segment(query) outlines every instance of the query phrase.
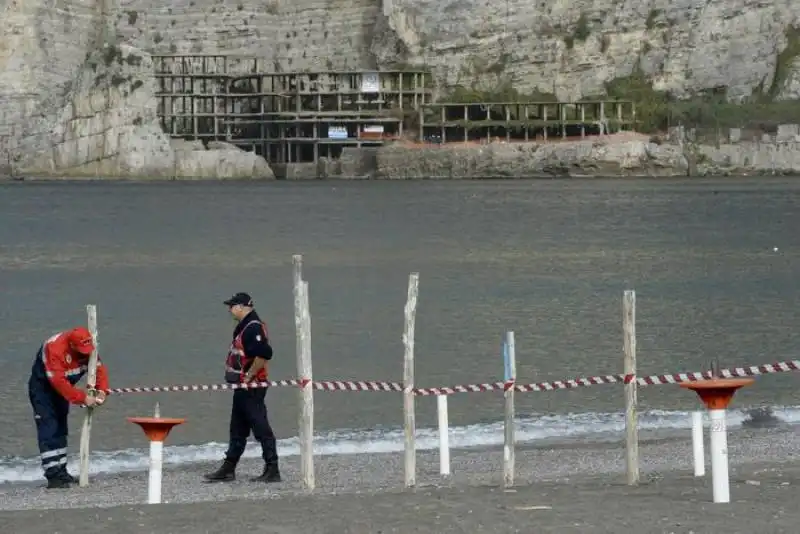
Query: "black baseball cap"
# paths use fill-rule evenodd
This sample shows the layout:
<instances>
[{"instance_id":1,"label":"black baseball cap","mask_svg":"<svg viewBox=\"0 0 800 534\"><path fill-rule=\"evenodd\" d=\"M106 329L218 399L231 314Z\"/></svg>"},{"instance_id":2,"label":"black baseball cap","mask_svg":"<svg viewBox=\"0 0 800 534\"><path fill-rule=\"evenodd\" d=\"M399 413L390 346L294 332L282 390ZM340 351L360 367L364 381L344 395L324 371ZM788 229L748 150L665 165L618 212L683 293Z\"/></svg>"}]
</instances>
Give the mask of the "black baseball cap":
<instances>
[{"instance_id":1,"label":"black baseball cap","mask_svg":"<svg viewBox=\"0 0 800 534\"><path fill-rule=\"evenodd\" d=\"M253 303L252 299L249 294L243 292L239 292L234 295L230 298L224 301L224 304L228 306L241 305L248 307L252 307Z\"/></svg>"}]
</instances>

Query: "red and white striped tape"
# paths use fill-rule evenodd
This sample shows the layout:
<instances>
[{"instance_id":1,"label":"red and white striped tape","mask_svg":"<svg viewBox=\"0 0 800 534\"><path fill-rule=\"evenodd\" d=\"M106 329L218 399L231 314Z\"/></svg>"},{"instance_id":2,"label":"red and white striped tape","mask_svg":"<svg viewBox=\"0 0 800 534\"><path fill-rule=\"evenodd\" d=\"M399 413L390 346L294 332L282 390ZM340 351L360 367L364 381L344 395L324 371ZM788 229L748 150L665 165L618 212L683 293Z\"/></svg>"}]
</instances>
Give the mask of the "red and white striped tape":
<instances>
[{"instance_id":1,"label":"red and white striped tape","mask_svg":"<svg viewBox=\"0 0 800 534\"><path fill-rule=\"evenodd\" d=\"M403 391L404 387L401 383L376 381L313 381L313 388L318 390L333 391Z\"/></svg>"},{"instance_id":2,"label":"red and white striped tape","mask_svg":"<svg viewBox=\"0 0 800 534\"><path fill-rule=\"evenodd\" d=\"M633 379L633 375L616 374L595 376L564 380L526 384L517 384L513 381L426 388L414 388L415 395L424 396L449 395L457 393L504 391L513 387L516 392L536 392L578 388L604 384L628 383ZM109 389L112 394L202 391L217 391L271 387L302 387L308 384L307 380L292 379L244 384L186 385L115 388ZM312 382L313 389L328 391L404 391L403 383L379 381L336 381L322 380ZM725 369L719 371L719 376L725 378L745 377L766 374L800 371L800 360L792 360L763 365ZM712 378L711 371L700 372L654 375L636 378L637 384L641 386L667 384L706 380Z\"/></svg>"},{"instance_id":3,"label":"red and white striped tape","mask_svg":"<svg viewBox=\"0 0 800 534\"><path fill-rule=\"evenodd\" d=\"M786 372L791 372L800 370L800 360L790 360L776 363L753 366L724 369L719 371L719 376L725 378L734 378ZM711 378L711 372L707 371L700 373L687 373L668 375L657 375L637 378L638 385L652 385L704 380Z\"/></svg>"},{"instance_id":4,"label":"red and white striped tape","mask_svg":"<svg viewBox=\"0 0 800 534\"><path fill-rule=\"evenodd\" d=\"M618 375L609 375L595 376L558 381L524 384L520 384L515 387L516 391L525 392L531 392L550 391L564 389L571 389L581 387L586 387L596 385L618 383L627 383L632 379L620 374Z\"/></svg>"},{"instance_id":5,"label":"red and white striped tape","mask_svg":"<svg viewBox=\"0 0 800 534\"><path fill-rule=\"evenodd\" d=\"M445 387L423 388L414 388L415 395L426 396L450 395L455 393L468 392L504 391L514 387L515 381L501 382L466 385L460 385Z\"/></svg>"},{"instance_id":6,"label":"red and white striped tape","mask_svg":"<svg viewBox=\"0 0 800 534\"><path fill-rule=\"evenodd\" d=\"M254 382L247 384L224 384L202 385L182 385L160 386L132 387L110 388L109 393L114 394L137 393L181 392L200 391L220 391L242 389L252 389L279 386L299 386L302 381L293 379L291 380L285 380L261 382Z\"/></svg>"},{"instance_id":7,"label":"red and white striped tape","mask_svg":"<svg viewBox=\"0 0 800 534\"><path fill-rule=\"evenodd\" d=\"M111 388L109 392L113 394L136 393L182 392L197 391L221 391L243 389L254 389L268 387L302 387L308 384L306 380L291 379L285 380L258 382L254 382L247 384L184 385L135 387ZM375 381L313 381L312 386L315 390L338 391L403 391L403 386L399 383Z\"/></svg>"}]
</instances>

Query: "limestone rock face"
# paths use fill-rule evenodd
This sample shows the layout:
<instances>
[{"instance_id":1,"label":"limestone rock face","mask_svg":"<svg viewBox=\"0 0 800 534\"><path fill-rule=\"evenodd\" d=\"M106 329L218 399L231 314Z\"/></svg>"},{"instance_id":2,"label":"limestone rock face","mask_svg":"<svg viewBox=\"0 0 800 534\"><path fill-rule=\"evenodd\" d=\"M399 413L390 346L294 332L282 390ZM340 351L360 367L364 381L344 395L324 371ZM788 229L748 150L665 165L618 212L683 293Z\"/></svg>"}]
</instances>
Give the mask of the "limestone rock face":
<instances>
[{"instance_id":1,"label":"limestone rock face","mask_svg":"<svg viewBox=\"0 0 800 534\"><path fill-rule=\"evenodd\" d=\"M376 64L369 50L382 7L379 0L299 0L291 2L284 0L174 0L163 2L152 0L125 0L114 13L114 23L120 39L140 48L157 53L209 54L222 53L261 58L262 67L270 71L335 70L372 68Z\"/></svg>"},{"instance_id":2,"label":"limestone rock face","mask_svg":"<svg viewBox=\"0 0 800 534\"><path fill-rule=\"evenodd\" d=\"M230 145L224 150L206 150L201 143L190 150L175 150L158 123L152 60L150 55L128 45L107 45L101 50L91 53L77 74L64 106L55 118L50 137L51 150L24 162L21 172L36 175L156 178L275 178L264 159Z\"/></svg>"},{"instance_id":3,"label":"limestone rock face","mask_svg":"<svg viewBox=\"0 0 800 534\"><path fill-rule=\"evenodd\" d=\"M70 90L76 73L84 62L89 49L93 48L101 37L103 29L101 7L97 0L61 0L56 4L38 0L0 0L0 136L6 140L5 146L12 149L16 160L35 158L50 150L50 132L55 114L59 113L64 101L64 97Z\"/></svg>"},{"instance_id":4,"label":"limestone rock face","mask_svg":"<svg viewBox=\"0 0 800 534\"><path fill-rule=\"evenodd\" d=\"M699 146L699 152L705 156L699 170L702 175L725 175L729 174L742 175L784 175L800 173L800 136L783 142L747 142L732 144L723 144L718 147L712 146Z\"/></svg>"},{"instance_id":5,"label":"limestone rock face","mask_svg":"<svg viewBox=\"0 0 800 534\"><path fill-rule=\"evenodd\" d=\"M629 75L638 66L654 81L656 88L669 90L679 95L720 86L729 87L731 98L747 96L758 87L770 88L778 67L778 56L788 45L792 27L800 27L800 0L569 0L297 0L289 3L282 0L172 0L166 3L149 0L127 0L113 13L116 30L122 39L141 48L159 53L232 53L264 58L263 66L272 70L366 69L401 64L431 67L446 83L474 83L489 87L501 81L512 81L520 91L540 90L568 100L603 92L604 82Z\"/></svg>"},{"instance_id":6,"label":"limestone rock face","mask_svg":"<svg viewBox=\"0 0 800 534\"><path fill-rule=\"evenodd\" d=\"M156 174L160 176L172 166L173 156L167 139L156 122L155 112L154 80L147 70L153 67L149 56L127 45L106 46L103 50L91 53L78 72L61 112L56 116L51 133L52 146L51 156L32 159L24 168L26 172L34 174L60 174L76 176L144 176Z\"/></svg>"},{"instance_id":7,"label":"limestone rock face","mask_svg":"<svg viewBox=\"0 0 800 534\"><path fill-rule=\"evenodd\" d=\"M12 153L18 168L50 173L178 176L199 173L205 176L272 175L265 163L252 155L233 155L233 151L174 151L153 118L155 111L148 53L237 54L261 58L258 67L270 71L369 69L401 65L431 68L440 82L490 89L509 82L522 92L542 91L566 101L603 93L605 83L642 70L656 87L684 97L698 90L725 87L732 100L763 91L784 100L800 98L800 0L380 0L124 0L0 0L0 162ZM108 42L126 59L105 65ZM135 49L141 65L126 63ZM252 62L240 62L240 69L251 69Z\"/></svg>"},{"instance_id":8,"label":"limestone rock face","mask_svg":"<svg viewBox=\"0 0 800 534\"><path fill-rule=\"evenodd\" d=\"M676 144L656 144L647 139L616 139L556 142L547 144L531 143L493 143L481 146L456 144L440 147L421 148L404 146L399 144L387 146L377 150L376 167L371 177L382 179L415 179L426 178L455 179L547 177L628 176L783 175L800 173L800 135L796 134L783 141L771 140L762 142L750 141L716 145L691 144L680 146Z\"/></svg>"},{"instance_id":9,"label":"limestone rock face","mask_svg":"<svg viewBox=\"0 0 800 534\"><path fill-rule=\"evenodd\" d=\"M263 158L251 152L244 151L235 146L224 143L227 147L203 149L201 144L197 149L189 151L177 151L175 157L175 176L181 178L208 178L227 179L244 178L275 179L273 171Z\"/></svg>"},{"instance_id":10,"label":"limestone rock face","mask_svg":"<svg viewBox=\"0 0 800 534\"><path fill-rule=\"evenodd\" d=\"M536 90L556 94L562 101L603 93L603 82L630 75L637 66L653 80L656 88L682 95L698 90L724 86L729 88L729 97L736 98L749 95L758 87L770 88L778 66L778 56L789 44L792 28L800 26L800 0L673 0L508 0L496 2L481 0L383 0L395 37L403 46L391 43L395 49L408 50L408 62L433 65L449 83L477 83L490 86L500 79L510 80L522 91Z\"/></svg>"},{"instance_id":11,"label":"limestone rock face","mask_svg":"<svg viewBox=\"0 0 800 534\"><path fill-rule=\"evenodd\" d=\"M645 138L572 141L545 143L492 143L481 146L455 144L436 147L409 148L398 144L378 149L376 177L391 179L436 178L530 177L535 176L617 176L621 175L652 176L686 174L687 163L679 147L672 145L655 145Z\"/></svg>"},{"instance_id":12,"label":"limestone rock face","mask_svg":"<svg viewBox=\"0 0 800 534\"><path fill-rule=\"evenodd\" d=\"M788 70L786 79L783 82L779 89L780 89L776 99L783 100L800 100L800 58L795 58L792 61Z\"/></svg>"}]
</instances>

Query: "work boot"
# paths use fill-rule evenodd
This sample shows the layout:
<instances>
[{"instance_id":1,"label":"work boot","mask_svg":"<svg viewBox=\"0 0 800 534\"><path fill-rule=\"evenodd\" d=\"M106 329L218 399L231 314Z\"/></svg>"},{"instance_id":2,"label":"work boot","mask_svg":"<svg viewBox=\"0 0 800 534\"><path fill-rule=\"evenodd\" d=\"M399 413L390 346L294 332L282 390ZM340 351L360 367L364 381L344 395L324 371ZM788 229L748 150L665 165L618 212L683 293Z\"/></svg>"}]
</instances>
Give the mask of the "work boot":
<instances>
[{"instance_id":1,"label":"work boot","mask_svg":"<svg viewBox=\"0 0 800 534\"><path fill-rule=\"evenodd\" d=\"M235 480L235 474L236 464L226 459L218 470L203 476L209 482L223 482Z\"/></svg>"},{"instance_id":2,"label":"work boot","mask_svg":"<svg viewBox=\"0 0 800 534\"><path fill-rule=\"evenodd\" d=\"M270 483L281 482L281 477L278 466L277 464L266 464L263 473L257 477L251 478L251 482L261 482Z\"/></svg>"},{"instance_id":3,"label":"work boot","mask_svg":"<svg viewBox=\"0 0 800 534\"><path fill-rule=\"evenodd\" d=\"M71 487L72 481L62 476L56 476L54 477L48 478L47 489L67 489Z\"/></svg>"}]
</instances>

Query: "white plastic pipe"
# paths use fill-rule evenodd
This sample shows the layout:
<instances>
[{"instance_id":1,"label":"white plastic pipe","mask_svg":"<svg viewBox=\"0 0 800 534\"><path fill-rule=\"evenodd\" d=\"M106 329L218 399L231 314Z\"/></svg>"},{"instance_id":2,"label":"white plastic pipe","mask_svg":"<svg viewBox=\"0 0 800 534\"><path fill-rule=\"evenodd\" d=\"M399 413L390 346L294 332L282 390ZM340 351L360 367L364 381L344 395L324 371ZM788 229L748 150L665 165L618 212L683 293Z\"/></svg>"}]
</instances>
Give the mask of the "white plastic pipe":
<instances>
[{"instance_id":1,"label":"white plastic pipe","mask_svg":"<svg viewBox=\"0 0 800 534\"><path fill-rule=\"evenodd\" d=\"M729 503L730 500L727 443L726 420L726 411L721 409L709 410L710 420L710 447L712 474L713 492L713 499L714 503Z\"/></svg>"},{"instance_id":2,"label":"white plastic pipe","mask_svg":"<svg viewBox=\"0 0 800 534\"><path fill-rule=\"evenodd\" d=\"M157 504L161 502L161 489L162 477L163 455L163 442L159 441L150 441L150 464L149 471L148 504Z\"/></svg>"},{"instance_id":3,"label":"white plastic pipe","mask_svg":"<svg viewBox=\"0 0 800 534\"><path fill-rule=\"evenodd\" d=\"M449 433L448 424L448 408L447 395L437 395L437 407L438 421L439 441L440 463L440 475L450 475Z\"/></svg>"},{"instance_id":4,"label":"white plastic pipe","mask_svg":"<svg viewBox=\"0 0 800 534\"><path fill-rule=\"evenodd\" d=\"M697 477L701 477L705 475L705 467L703 425L703 413L700 411L694 411L692 414L692 441L693 453L694 475Z\"/></svg>"}]
</instances>

